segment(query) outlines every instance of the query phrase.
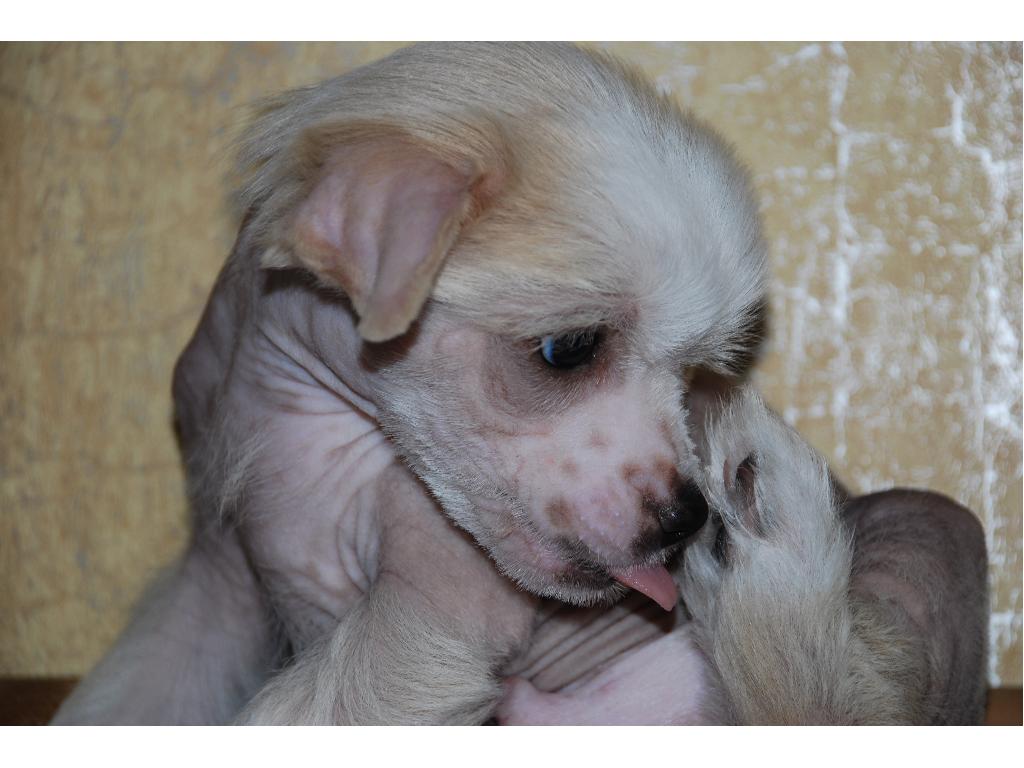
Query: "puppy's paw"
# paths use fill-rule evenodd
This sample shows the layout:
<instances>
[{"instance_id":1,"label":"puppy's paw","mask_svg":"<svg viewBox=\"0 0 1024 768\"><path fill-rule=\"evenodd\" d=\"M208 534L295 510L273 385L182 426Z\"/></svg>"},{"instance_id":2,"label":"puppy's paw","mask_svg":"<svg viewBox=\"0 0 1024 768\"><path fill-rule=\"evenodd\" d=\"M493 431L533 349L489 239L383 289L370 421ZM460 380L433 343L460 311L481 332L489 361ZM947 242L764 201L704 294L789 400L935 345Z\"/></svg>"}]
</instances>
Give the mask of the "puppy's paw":
<instances>
[{"instance_id":1,"label":"puppy's paw","mask_svg":"<svg viewBox=\"0 0 1024 768\"><path fill-rule=\"evenodd\" d=\"M704 468L704 492L722 519L728 535L727 558L732 564L742 562L744 552L761 548L766 542L772 546L799 547L802 542L829 535L839 521L826 462L796 432L770 411L753 390L741 390L723 409L707 428L704 454L707 458Z\"/></svg>"},{"instance_id":2,"label":"puppy's paw","mask_svg":"<svg viewBox=\"0 0 1024 768\"><path fill-rule=\"evenodd\" d=\"M702 453L705 460L700 484L712 510L709 523L685 553L680 587L685 603L695 619L711 624L723 598L732 602L752 601L755 594L789 593L795 584L816 580L814 574L832 579L845 563L847 543L834 502L830 477L824 460L763 404L754 392L742 389L708 424Z\"/></svg>"}]
</instances>

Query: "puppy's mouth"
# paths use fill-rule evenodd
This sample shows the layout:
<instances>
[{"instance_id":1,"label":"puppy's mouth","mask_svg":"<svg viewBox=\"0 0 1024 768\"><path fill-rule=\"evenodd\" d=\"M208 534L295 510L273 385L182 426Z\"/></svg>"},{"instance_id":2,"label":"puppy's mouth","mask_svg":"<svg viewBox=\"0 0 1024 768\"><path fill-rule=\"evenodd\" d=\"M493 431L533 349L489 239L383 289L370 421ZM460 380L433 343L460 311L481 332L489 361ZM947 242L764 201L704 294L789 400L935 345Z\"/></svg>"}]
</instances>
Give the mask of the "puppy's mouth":
<instances>
[{"instance_id":1,"label":"puppy's mouth","mask_svg":"<svg viewBox=\"0 0 1024 768\"><path fill-rule=\"evenodd\" d=\"M678 590L672 576L664 565L657 565L620 570L616 569L609 571L610 576L618 582L645 595L653 600L666 611L671 611L679 600Z\"/></svg>"},{"instance_id":2,"label":"puppy's mouth","mask_svg":"<svg viewBox=\"0 0 1024 768\"><path fill-rule=\"evenodd\" d=\"M603 566L575 557L570 560L569 567L559 576L559 582L566 587L607 593L616 591L616 585L638 591L651 599L666 611L672 611L679 599L678 589L665 562L659 562L615 568ZM666 552L670 560L677 553L678 547Z\"/></svg>"},{"instance_id":3,"label":"puppy's mouth","mask_svg":"<svg viewBox=\"0 0 1024 768\"><path fill-rule=\"evenodd\" d=\"M611 562L574 536L547 536L524 515L495 539L501 545L492 549L500 569L527 590L547 597L582 606L612 602L631 589L645 595L666 611L672 611L679 600L678 590L670 571L696 532L681 533L652 529L636 537L627 551Z\"/></svg>"}]
</instances>

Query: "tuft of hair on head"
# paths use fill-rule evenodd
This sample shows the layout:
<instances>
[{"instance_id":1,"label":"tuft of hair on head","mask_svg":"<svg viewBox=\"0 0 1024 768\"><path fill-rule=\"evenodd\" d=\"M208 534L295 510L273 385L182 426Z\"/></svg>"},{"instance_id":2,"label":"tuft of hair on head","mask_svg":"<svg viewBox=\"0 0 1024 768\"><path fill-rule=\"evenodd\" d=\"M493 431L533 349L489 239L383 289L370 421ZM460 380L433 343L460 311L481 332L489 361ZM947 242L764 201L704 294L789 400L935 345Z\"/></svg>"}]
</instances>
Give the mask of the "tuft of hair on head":
<instances>
[{"instance_id":1,"label":"tuft of hair on head","mask_svg":"<svg viewBox=\"0 0 1024 768\"><path fill-rule=\"evenodd\" d=\"M748 177L727 143L632 68L606 53L558 43L456 43L417 45L313 87L297 89L262 102L239 143L237 204L246 214L249 240L265 268L304 268L351 298L365 340L382 341L405 332L429 295L483 325L522 339L540 334L539 319L585 327L629 312L631 302L661 310L669 319L652 316L650 339L663 329L695 335L713 326L717 332L700 342L729 361L742 356L747 311L763 297L764 250ZM703 269L700 254L662 254L680 247L677 212L659 209L664 232L652 240L643 195L654 195L659 207L676 198L695 208L691 237L702 232L712 240L705 256L721 261L719 270ZM643 263L656 259L659 274L675 274L666 261L683 258L688 272L673 279L690 292L676 302ZM694 305L701 294L716 300L692 317L672 319L679 307ZM414 222L400 243L393 236L397 220Z\"/></svg>"}]
</instances>

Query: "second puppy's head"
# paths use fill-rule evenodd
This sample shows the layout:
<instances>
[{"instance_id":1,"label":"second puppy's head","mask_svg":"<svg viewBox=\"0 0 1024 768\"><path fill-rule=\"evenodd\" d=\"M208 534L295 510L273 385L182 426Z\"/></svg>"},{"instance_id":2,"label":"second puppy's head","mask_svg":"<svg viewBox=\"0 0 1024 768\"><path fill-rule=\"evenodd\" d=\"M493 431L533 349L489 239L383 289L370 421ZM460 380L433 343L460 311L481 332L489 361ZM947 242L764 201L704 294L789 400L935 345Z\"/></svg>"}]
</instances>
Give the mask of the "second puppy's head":
<instances>
[{"instance_id":1,"label":"second puppy's head","mask_svg":"<svg viewBox=\"0 0 1024 768\"><path fill-rule=\"evenodd\" d=\"M265 239L265 266L300 266L346 294L363 340L359 361L381 424L454 521L486 548L503 571L532 591L583 604L611 596L621 581L669 604L674 589L662 565L677 543L703 523L708 509L691 478L699 470L687 424L689 382L696 369L726 372L749 355L764 306L765 260L756 209L744 175L720 140L616 61L564 45L415 46L314 90L294 94L270 110L249 144L255 171L246 202L259 212L251 225Z\"/></svg>"}]
</instances>

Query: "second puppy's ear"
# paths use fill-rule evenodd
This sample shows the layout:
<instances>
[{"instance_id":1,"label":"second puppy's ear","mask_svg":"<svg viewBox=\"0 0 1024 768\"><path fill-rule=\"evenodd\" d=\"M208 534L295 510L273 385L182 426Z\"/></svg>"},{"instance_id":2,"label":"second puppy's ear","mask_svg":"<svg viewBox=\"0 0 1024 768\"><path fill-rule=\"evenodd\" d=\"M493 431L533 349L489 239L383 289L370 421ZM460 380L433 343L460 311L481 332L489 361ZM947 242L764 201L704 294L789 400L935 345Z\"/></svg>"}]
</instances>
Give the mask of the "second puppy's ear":
<instances>
[{"instance_id":1,"label":"second puppy's ear","mask_svg":"<svg viewBox=\"0 0 1024 768\"><path fill-rule=\"evenodd\" d=\"M473 194L476 178L472 172L449 165L411 138L399 136L362 136L331 149L324 159L307 195L299 203L289 227L288 239L295 259L325 282L343 289L359 316L358 332L366 341L381 342L403 334L419 314L447 254L474 206ZM265 259L266 267L293 266L281 261L282 253L271 251Z\"/></svg>"}]
</instances>

